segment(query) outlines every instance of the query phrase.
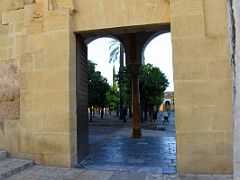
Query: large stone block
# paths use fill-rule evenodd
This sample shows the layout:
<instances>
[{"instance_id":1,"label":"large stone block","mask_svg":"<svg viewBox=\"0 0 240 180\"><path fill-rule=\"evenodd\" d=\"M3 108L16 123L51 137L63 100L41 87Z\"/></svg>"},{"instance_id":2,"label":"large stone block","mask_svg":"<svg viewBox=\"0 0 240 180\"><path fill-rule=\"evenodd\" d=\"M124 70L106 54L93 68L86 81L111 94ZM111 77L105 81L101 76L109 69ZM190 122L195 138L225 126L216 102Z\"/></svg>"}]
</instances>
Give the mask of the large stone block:
<instances>
[{"instance_id":1,"label":"large stone block","mask_svg":"<svg viewBox=\"0 0 240 180\"><path fill-rule=\"evenodd\" d=\"M200 60L192 61L183 60L179 61L174 61L174 73L175 81L179 81L190 80L194 81L195 80L207 80L208 78L208 64L206 60L204 59Z\"/></svg>"},{"instance_id":2,"label":"large stone block","mask_svg":"<svg viewBox=\"0 0 240 180\"><path fill-rule=\"evenodd\" d=\"M232 81L230 80L216 80L214 81L192 82L192 87L191 91L193 103L193 105L231 105L232 103L232 98L231 89Z\"/></svg>"},{"instance_id":3,"label":"large stone block","mask_svg":"<svg viewBox=\"0 0 240 180\"><path fill-rule=\"evenodd\" d=\"M228 23L227 8L227 0L203 0L204 6L204 12L206 27L206 35L213 37L218 36L224 36L228 34L228 27L227 21Z\"/></svg>"},{"instance_id":4,"label":"large stone block","mask_svg":"<svg viewBox=\"0 0 240 180\"><path fill-rule=\"evenodd\" d=\"M227 80L225 79L231 80L232 78L231 65L229 60L228 59L225 59L221 60L209 60L208 63L208 67L207 67L209 78L210 79Z\"/></svg>"},{"instance_id":5,"label":"large stone block","mask_svg":"<svg viewBox=\"0 0 240 180\"><path fill-rule=\"evenodd\" d=\"M38 143L41 142L42 137L41 133L37 132L21 132L20 135L20 149L21 153L26 153L33 154L42 153L40 148L38 147Z\"/></svg>"},{"instance_id":6,"label":"large stone block","mask_svg":"<svg viewBox=\"0 0 240 180\"><path fill-rule=\"evenodd\" d=\"M70 154L68 153L62 154L64 153L59 153L61 154L51 154L43 155L42 160L41 158L41 162L42 164L51 165L53 166L57 164L60 167L71 167L70 156Z\"/></svg>"},{"instance_id":7,"label":"large stone block","mask_svg":"<svg viewBox=\"0 0 240 180\"><path fill-rule=\"evenodd\" d=\"M45 15L43 23L43 27L45 32L51 31L55 31L65 29L69 29L70 23L70 17L69 10L67 9L60 9L53 11L49 11L47 15Z\"/></svg>"},{"instance_id":8,"label":"large stone block","mask_svg":"<svg viewBox=\"0 0 240 180\"><path fill-rule=\"evenodd\" d=\"M69 48L69 39L70 35L68 30L63 30L61 31L54 31L46 33L44 33L44 42L43 46L44 44L45 49L50 49L48 48L55 49L58 53L58 50L62 48L62 51L64 51L64 50Z\"/></svg>"},{"instance_id":9,"label":"large stone block","mask_svg":"<svg viewBox=\"0 0 240 180\"><path fill-rule=\"evenodd\" d=\"M196 132L192 131L186 132L188 131L184 132L177 132L177 147L178 155L200 156L211 157L225 156L226 155L225 134L224 132L216 132L216 133L209 131L210 132L204 131L200 132L196 131Z\"/></svg>"},{"instance_id":10,"label":"large stone block","mask_svg":"<svg viewBox=\"0 0 240 180\"><path fill-rule=\"evenodd\" d=\"M22 8L21 10L9 11L3 12L2 15L2 24L17 23L19 23L23 21L24 19L24 11Z\"/></svg>"},{"instance_id":11,"label":"large stone block","mask_svg":"<svg viewBox=\"0 0 240 180\"><path fill-rule=\"evenodd\" d=\"M173 48L174 60L176 59L196 61L194 60L199 59L204 59L221 60L229 59L229 52L227 44L228 44L228 40L226 36L222 36L221 38L185 38L183 39L179 38L175 38L175 34L172 35L173 39Z\"/></svg>"},{"instance_id":12,"label":"large stone block","mask_svg":"<svg viewBox=\"0 0 240 180\"><path fill-rule=\"evenodd\" d=\"M49 49L45 51L40 51L35 53L35 69L39 70L46 69L50 69L65 68L68 63L67 59L66 61L67 53L67 52L61 51L59 47L58 49L54 50L55 49Z\"/></svg>"},{"instance_id":13,"label":"large stone block","mask_svg":"<svg viewBox=\"0 0 240 180\"><path fill-rule=\"evenodd\" d=\"M191 106L182 106L178 107L177 108L176 115L176 119L184 119L181 121L176 121L176 127L178 132L187 131L208 131L212 130L212 117L211 108L207 106L195 106L197 107Z\"/></svg>"},{"instance_id":14,"label":"large stone block","mask_svg":"<svg viewBox=\"0 0 240 180\"><path fill-rule=\"evenodd\" d=\"M221 157L213 158L212 161L212 172L216 173L227 174L232 173L233 171L233 160L232 156L227 156L229 157Z\"/></svg>"},{"instance_id":15,"label":"large stone block","mask_svg":"<svg viewBox=\"0 0 240 180\"><path fill-rule=\"evenodd\" d=\"M43 133L42 136L41 140L38 142L37 143L37 148L39 148L43 154L48 155L52 155L69 154L70 152L70 141L69 143L70 138L70 134L68 133ZM69 157L70 159L70 154Z\"/></svg>"},{"instance_id":16,"label":"large stone block","mask_svg":"<svg viewBox=\"0 0 240 180\"><path fill-rule=\"evenodd\" d=\"M44 75L43 74L44 87L42 88L47 89L55 90L60 89L67 89L69 86L69 77L68 70L65 68L57 68L59 69L45 70L42 71Z\"/></svg>"},{"instance_id":17,"label":"large stone block","mask_svg":"<svg viewBox=\"0 0 240 180\"><path fill-rule=\"evenodd\" d=\"M6 36L8 34L9 26L7 25L1 25L0 23L0 36ZM1 16L0 14L0 18L1 20Z\"/></svg>"},{"instance_id":18,"label":"large stone block","mask_svg":"<svg viewBox=\"0 0 240 180\"><path fill-rule=\"evenodd\" d=\"M26 53L22 54L20 61L21 72L30 72L34 70L34 54L32 53Z\"/></svg>"},{"instance_id":19,"label":"large stone block","mask_svg":"<svg viewBox=\"0 0 240 180\"><path fill-rule=\"evenodd\" d=\"M36 71L32 72L22 72L20 75L21 90L40 90L44 88L44 80L43 82L44 76L43 78L44 74L42 71Z\"/></svg>"},{"instance_id":20,"label":"large stone block","mask_svg":"<svg viewBox=\"0 0 240 180\"><path fill-rule=\"evenodd\" d=\"M205 36L205 28L204 15L198 15L194 16L175 16L171 18L171 31L173 35L174 38L200 38ZM186 25L187 23L187 27Z\"/></svg>"},{"instance_id":21,"label":"large stone block","mask_svg":"<svg viewBox=\"0 0 240 180\"><path fill-rule=\"evenodd\" d=\"M70 126L69 113L65 112L52 112L54 113L49 112L49 113L42 114L42 118L45 119L42 121L43 127L43 132L59 132L68 133L70 130Z\"/></svg>"},{"instance_id":22,"label":"large stone block","mask_svg":"<svg viewBox=\"0 0 240 180\"><path fill-rule=\"evenodd\" d=\"M25 51L26 53L37 52L41 51L45 48L47 48L44 43L44 38L46 38L42 35L44 34L35 34L27 36L27 42Z\"/></svg>"},{"instance_id":23,"label":"large stone block","mask_svg":"<svg viewBox=\"0 0 240 180\"><path fill-rule=\"evenodd\" d=\"M232 105L226 106L225 107L223 103L222 106L215 106L211 107L212 111L212 127L214 131L232 131L233 127L232 116Z\"/></svg>"},{"instance_id":24,"label":"large stone block","mask_svg":"<svg viewBox=\"0 0 240 180\"><path fill-rule=\"evenodd\" d=\"M197 106L214 105L221 105L231 105L232 103L232 93L231 89L232 81L230 80L209 80L205 81L175 81L175 104L176 106L191 105Z\"/></svg>"},{"instance_id":25,"label":"large stone block","mask_svg":"<svg viewBox=\"0 0 240 180\"><path fill-rule=\"evenodd\" d=\"M21 102L20 100L21 106L21 116L23 116L25 114L27 117L28 113L36 112L34 113L42 112L38 110L44 109L43 108L45 104L42 101L42 94L43 94L41 90L30 90L32 91L26 90L21 90Z\"/></svg>"},{"instance_id":26,"label":"large stone block","mask_svg":"<svg viewBox=\"0 0 240 180\"><path fill-rule=\"evenodd\" d=\"M4 61L8 59L9 59L9 52L8 48L3 48L5 49L0 49L0 63L2 59L3 61L4 59Z\"/></svg>"},{"instance_id":27,"label":"large stone block","mask_svg":"<svg viewBox=\"0 0 240 180\"><path fill-rule=\"evenodd\" d=\"M54 113L61 112L69 112L69 92L66 88L65 90L55 90L49 91L47 90L43 91L42 98L41 96L42 100L40 102L44 104L44 105L43 109L39 109L39 111L46 112L56 112ZM34 103L36 104L35 105L39 104L38 103L38 101Z\"/></svg>"},{"instance_id":28,"label":"large stone block","mask_svg":"<svg viewBox=\"0 0 240 180\"><path fill-rule=\"evenodd\" d=\"M183 0L185 1L179 0L174 0L170 2L171 13L171 17L180 16L188 16L203 15L203 1L201 0Z\"/></svg>"},{"instance_id":29,"label":"large stone block","mask_svg":"<svg viewBox=\"0 0 240 180\"><path fill-rule=\"evenodd\" d=\"M175 107L177 108L179 106L192 106L193 101L192 97L192 93L188 90L193 88L191 87L193 86L191 82L177 81L175 81L174 86L175 89L174 90Z\"/></svg>"},{"instance_id":30,"label":"large stone block","mask_svg":"<svg viewBox=\"0 0 240 180\"><path fill-rule=\"evenodd\" d=\"M38 133L42 131L43 129L43 118L44 114L32 111L29 112L25 111L23 111L25 112L21 114L21 124L23 128L24 126L24 128L29 130L29 132L34 133Z\"/></svg>"},{"instance_id":31,"label":"large stone block","mask_svg":"<svg viewBox=\"0 0 240 180\"><path fill-rule=\"evenodd\" d=\"M13 46L14 44L14 38L11 36L0 36L0 48L6 48L10 46Z\"/></svg>"},{"instance_id":32,"label":"large stone block","mask_svg":"<svg viewBox=\"0 0 240 180\"><path fill-rule=\"evenodd\" d=\"M78 11L74 16L74 30L75 32L91 30L112 28L121 27L136 26L134 25L144 26L147 24L151 25L162 24L170 24L170 11L169 7L170 5L168 1L162 0L140 0L136 1L122 0L109 1L109 0L105 1L101 0L83 1L73 0L74 7ZM84 14L84 16L81 15ZM91 21L88 20L91 19Z\"/></svg>"},{"instance_id":33,"label":"large stone block","mask_svg":"<svg viewBox=\"0 0 240 180\"><path fill-rule=\"evenodd\" d=\"M1 0L0 3L0 15L3 11L4 12L8 10L9 10L9 9L11 5L11 1L7 0Z\"/></svg>"},{"instance_id":34,"label":"large stone block","mask_svg":"<svg viewBox=\"0 0 240 180\"><path fill-rule=\"evenodd\" d=\"M178 154L177 159L177 172L180 173L190 173L188 172L195 173L208 173L212 172L211 169L211 165L212 159L203 155L194 155L196 156L188 155L184 155Z\"/></svg>"}]
</instances>

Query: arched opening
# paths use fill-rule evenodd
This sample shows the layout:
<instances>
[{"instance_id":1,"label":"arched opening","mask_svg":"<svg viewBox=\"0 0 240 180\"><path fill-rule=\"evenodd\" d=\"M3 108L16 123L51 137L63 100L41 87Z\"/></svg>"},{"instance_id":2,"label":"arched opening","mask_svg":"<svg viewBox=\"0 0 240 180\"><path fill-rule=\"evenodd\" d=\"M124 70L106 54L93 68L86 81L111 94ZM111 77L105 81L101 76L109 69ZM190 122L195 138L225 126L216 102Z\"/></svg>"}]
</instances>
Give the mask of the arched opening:
<instances>
[{"instance_id":1,"label":"arched opening","mask_svg":"<svg viewBox=\"0 0 240 180\"><path fill-rule=\"evenodd\" d=\"M148 96L148 102L145 106L143 103L146 103L146 94L144 97L145 99L142 99L142 115L144 117L144 121L149 122L155 115L154 122L158 128L162 130L162 134L157 131L152 130L152 136L157 137L164 140L166 138L169 144L162 145L167 149L164 154L170 157L171 161L170 165L173 171L176 170L176 145L175 122L174 95L173 67L172 56L171 32L160 32L162 31L156 33L149 37L143 47L142 54L143 68L148 70L148 76L152 76L154 80L147 82L154 85L148 85L147 89L140 90L140 97L142 92L144 95L146 91L149 91ZM152 88L158 89L158 86L165 86L163 89L159 88L159 92L153 92ZM165 77L168 81L167 86L163 83ZM160 73L155 73L157 69ZM161 77L161 73L165 75Z\"/></svg>"},{"instance_id":2,"label":"arched opening","mask_svg":"<svg viewBox=\"0 0 240 180\"><path fill-rule=\"evenodd\" d=\"M112 36L103 36L99 37L97 36L95 37L91 37L85 40L87 44L88 48L88 68L93 65L93 69L88 69L89 74L88 81L88 109L89 117L88 115L89 125L89 140L90 156L98 148L101 143L105 142L108 136L116 132L121 129L115 125L122 122L127 119L121 117L123 112L123 108L125 104L125 102L122 91L123 91L122 82L123 80L120 76L120 71L126 66L124 48L120 41L116 38Z\"/></svg>"},{"instance_id":3,"label":"arched opening","mask_svg":"<svg viewBox=\"0 0 240 180\"><path fill-rule=\"evenodd\" d=\"M125 116L126 122L122 120L118 121L116 129L110 129L112 119L106 122L107 128L103 126L104 122L98 115L98 122L94 122L95 119L93 117L93 123L98 126L88 128L90 136L89 141L93 148L90 147L90 152L94 150L94 154L90 155L85 161L79 160L80 166L85 168L92 169L112 170L117 169L128 170L126 169L135 170L139 170L145 172L155 172L176 173L176 141L167 136L163 137L165 133L162 128L163 128L162 124L159 124L157 120L155 123L152 115L149 121L140 123L140 131L141 135L137 137L139 139L129 138L134 136L134 130L135 125L133 121L129 116ZM141 78L141 71L138 75L142 60L141 58L144 45L147 41L156 31L152 32L147 32L143 31L143 32L126 33L119 36L121 40L126 48L126 53L127 69L124 69L124 74L129 73L130 77L130 83L137 83L133 86L129 86L131 91L128 94L130 98L134 99L133 97L138 90L138 78ZM91 51L90 48L90 44L102 39L90 38L90 40L85 40L85 42L91 42L88 46L88 55ZM104 66L104 71L113 72L111 63L111 67L107 68L107 65ZM110 115L109 108L104 112L108 112L102 118L113 116L114 114ZM99 64L101 60L105 58L95 54L99 58L95 63ZM101 53L104 48L102 44L99 49L93 45L93 49L96 50L100 49ZM129 115L130 110L130 106L126 108ZM139 110L137 115L139 116L141 112ZM128 81L125 76L124 82ZM139 99L135 95L135 100ZM156 131L158 135L153 135ZM104 62L109 63L108 59ZM93 59L91 56L87 59ZM157 106L153 107L158 110ZM137 91L133 91L134 87ZM92 128L94 132L90 132ZM162 33L167 31L163 30ZM106 74L111 76L110 73ZM124 101L124 107L126 102ZM156 119L159 119L158 115ZM120 126L120 132L118 130Z\"/></svg>"}]
</instances>

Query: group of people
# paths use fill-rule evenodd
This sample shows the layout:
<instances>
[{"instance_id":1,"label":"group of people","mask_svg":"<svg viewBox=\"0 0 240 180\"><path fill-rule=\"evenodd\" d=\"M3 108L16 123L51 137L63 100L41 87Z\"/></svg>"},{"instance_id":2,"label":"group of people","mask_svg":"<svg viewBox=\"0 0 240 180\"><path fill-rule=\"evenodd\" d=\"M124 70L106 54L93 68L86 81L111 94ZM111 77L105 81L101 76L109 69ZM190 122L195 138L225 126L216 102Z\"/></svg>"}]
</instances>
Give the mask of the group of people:
<instances>
[{"instance_id":1,"label":"group of people","mask_svg":"<svg viewBox=\"0 0 240 180\"><path fill-rule=\"evenodd\" d=\"M170 111L168 110L163 113L165 114L162 114L163 121L163 125L164 124L169 122L168 117L169 119ZM155 105L153 111L153 118L154 124L156 122L159 109L158 111L158 109Z\"/></svg>"}]
</instances>

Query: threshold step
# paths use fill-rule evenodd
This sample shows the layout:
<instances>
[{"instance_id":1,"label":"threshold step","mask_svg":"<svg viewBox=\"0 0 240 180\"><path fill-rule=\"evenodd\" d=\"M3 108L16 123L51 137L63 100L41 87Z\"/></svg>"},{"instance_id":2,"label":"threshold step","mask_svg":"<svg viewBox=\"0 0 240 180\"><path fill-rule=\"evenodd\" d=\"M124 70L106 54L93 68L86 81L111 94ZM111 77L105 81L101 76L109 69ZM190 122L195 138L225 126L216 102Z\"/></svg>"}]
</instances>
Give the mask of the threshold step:
<instances>
[{"instance_id":1,"label":"threshold step","mask_svg":"<svg viewBox=\"0 0 240 180\"><path fill-rule=\"evenodd\" d=\"M33 166L33 161L28 160L24 160L12 158L6 158L4 159L0 159L0 179L3 179L8 177L21 171L22 171L27 168Z\"/></svg>"}]
</instances>

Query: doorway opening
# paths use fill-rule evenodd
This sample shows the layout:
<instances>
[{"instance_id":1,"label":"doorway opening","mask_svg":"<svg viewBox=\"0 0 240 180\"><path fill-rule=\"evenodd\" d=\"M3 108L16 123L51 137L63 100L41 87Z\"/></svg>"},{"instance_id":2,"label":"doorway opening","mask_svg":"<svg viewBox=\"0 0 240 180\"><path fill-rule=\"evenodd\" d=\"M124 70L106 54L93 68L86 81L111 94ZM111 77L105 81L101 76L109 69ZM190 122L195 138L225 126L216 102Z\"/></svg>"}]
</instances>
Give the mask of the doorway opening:
<instances>
[{"instance_id":1,"label":"doorway opening","mask_svg":"<svg viewBox=\"0 0 240 180\"><path fill-rule=\"evenodd\" d=\"M162 117L160 113L157 113L157 120L154 122L153 112L148 115L148 119L145 121L141 119L142 123L142 137L138 139L131 138L132 127L131 106L131 87L129 83L131 84L131 74L126 66L124 66L130 62L123 63L124 65L119 72L115 71L119 66L109 63L110 58L97 55L96 51L102 52L105 46L101 44L98 48L93 45L94 55L105 61L106 65L98 61L96 62L91 62L87 61L94 59L90 56L84 56L84 63L77 63L80 64L99 64L103 65L102 73L97 73L102 75L106 72L107 76L109 76L112 82L109 86L108 92L105 99L107 101L110 95L114 95L114 93L111 94L110 88L114 87L115 82L118 86L114 89L118 90L115 94L119 95L118 102L120 104L120 94L124 95L122 108L118 105L117 109L113 104L110 105L107 103L100 107L89 105L89 99L94 97L96 95L103 95L98 91L91 94L91 90L89 88L89 76L87 81L88 89L88 106L84 108L87 113L88 118L83 121L87 124L88 131L84 135L88 137L88 143L79 145L81 140L78 135L78 148L83 148L85 146L90 147L90 154L82 156L84 158L79 158L79 166L87 169L108 170L135 170L147 172L166 173L176 173L176 142L175 135L172 137L167 136L164 128L170 124L161 124ZM130 52L137 52L137 58L141 56L155 33L143 32L135 32L135 33L139 43L130 44L137 46ZM90 41L89 45L85 45L85 52L90 53L91 55L91 45L94 41ZM119 92L119 79L122 79L122 93ZM123 47L129 48L123 38L121 40ZM168 115L168 122L173 122L171 112ZM79 50L78 61L83 57L81 53L83 50ZM155 101L163 103L163 95ZM108 55L111 48L111 44L107 43ZM123 120L120 116L121 111L125 112ZM156 106L155 104L155 109L160 110L160 103ZM81 134L79 124L78 124L78 134ZM97 66L96 66L94 71L98 71ZM104 38L96 39L96 42ZM139 77L141 84L141 73ZM85 65L85 69L90 67ZM78 117L78 122L82 120ZM129 52L127 48L125 53ZM108 69L107 65L111 65ZM129 59L125 58L127 62ZM120 37L124 37L124 34ZM88 52L86 50L88 46Z\"/></svg>"}]
</instances>

